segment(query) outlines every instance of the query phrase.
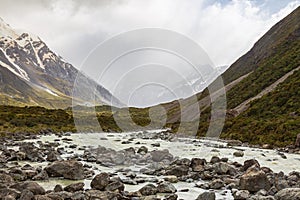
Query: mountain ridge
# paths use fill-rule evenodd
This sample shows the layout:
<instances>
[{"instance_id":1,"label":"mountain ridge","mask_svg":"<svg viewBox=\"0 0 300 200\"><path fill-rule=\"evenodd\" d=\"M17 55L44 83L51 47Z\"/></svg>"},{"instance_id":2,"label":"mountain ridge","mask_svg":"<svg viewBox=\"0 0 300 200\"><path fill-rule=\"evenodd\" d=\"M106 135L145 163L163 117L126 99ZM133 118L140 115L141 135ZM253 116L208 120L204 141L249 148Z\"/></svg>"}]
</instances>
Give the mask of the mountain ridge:
<instances>
[{"instance_id":1,"label":"mountain ridge","mask_svg":"<svg viewBox=\"0 0 300 200\"><path fill-rule=\"evenodd\" d=\"M295 141L300 122L299 111L300 105L294 101L300 101L300 96L296 90L300 87L299 83L295 77L299 74L299 70L293 73L285 79L282 83L278 84L274 90L258 99L249 102L248 108L246 109L237 117L233 109L244 102L254 97L277 81L285 75L297 68L300 64L300 20L300 6L290 14L272 27L265 35L261 37L249 51L230 66L221 76L224 80L225 88L232 83L239 79L241 79L227 90L226 96L227 100L227 112L224 129L221 135L222 138L233 139L237 139L254 144L261 144L268 143L277 146L283 146L291 144ZM197 136L205 136L211 119L211 95L222 88L215 87L216 81L209 86L215 89L206 89L202 92L197 94L198 102L201 112L198 132ZM178 101L171 102L163 105L168 113L168 126L172 127L176 130L180 123L180 116L185 115L193 115L191 108L195 103L192 97L179 101L184 105L184 109L181 109ZM274 105L274 109L263 104L267 104L266 99L269 99ZM288 113L282 109L286 106L290 108L288 110L294 109L294 112ZM282 100L275 98L275 96L284 96L285 102L281 102ZM290 94L285 93L284 87L289 88ZM267 116L265 119L258 114L261 112ZM270 129L266 128L273 122L275 125ZM271 114L266 108L272 109ZM292 98L292 102L288 101Z\"/></svg>"},{"instance_id":2,"label":"mountain ridge","mask_svg":"<svg viewBox=\"0 0 300 200\"><path fill-rule=\"evenodd\" d=\"M55 53L38 37L34 35L26 33L17 33L7 24L2 20L0 20L0 75L10 77L14 75L18 77L13 79L19 83L14 85L10 79L1 79L0 96L0 100L9 104L16 105L32 105L43 106L49 108L57 108L68 107L72 105L72 101L79 104L94 103L97 105L114 103L118 106L124 105L117 99L105 88L83 74L70 64L64 61L60 56ZM80 96L74 96L73 87L76 82L80 82Z\"/></svg>"}]
</instances>

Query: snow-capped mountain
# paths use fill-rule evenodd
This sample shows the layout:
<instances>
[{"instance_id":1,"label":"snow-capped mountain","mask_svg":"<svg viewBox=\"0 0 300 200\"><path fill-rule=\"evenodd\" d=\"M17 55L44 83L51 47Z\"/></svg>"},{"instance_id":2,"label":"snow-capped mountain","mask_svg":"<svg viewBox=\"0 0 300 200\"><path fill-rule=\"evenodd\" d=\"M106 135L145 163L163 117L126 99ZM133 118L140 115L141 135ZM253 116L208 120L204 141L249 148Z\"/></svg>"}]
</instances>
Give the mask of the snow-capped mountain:
<instances>
[{"instance_id":1,"label":"snow-capped mountain","mask_svg":"<svg viewBox=\"0 0 300 200\"><path fill-rule=\"evenodd\" d=\"M71 106L72 102L73 86L77 77L77 82L80 83L80 92L75 93L80 95L74 96L74 100L79 104L87 104L92 103L99 104L110 104L112 101L115 106L120 106L123 104L113 96L110 92L100 85L80 72L70 64L66 62L58 55L49 49L47 45L38 37L32 34L24 33L19 33L13 29L0 18L0 104L27 105L37 105L56 108L61 107Z\"/></svg>"},{"instance_id":2,"label":"snow-capped mountain","mask_svg":"<svg viewBox=\"0 0 300 200\"><path fill-rule=\"evenodd\" d=\"M178 99L182 98L186 98L198 93L205 89L206 87L225 71L228 67L229 66L217 66L212 72L205 74L204 73L204 77L199 77L199 73L193 73L189 74L186 78L186 80L182 80L174 84L177 87L173 87L173 90L171 91L164 89L158 92L154 93L153 94L158 101L161 102L167 102Z\"/></svg>"}]
</instances>

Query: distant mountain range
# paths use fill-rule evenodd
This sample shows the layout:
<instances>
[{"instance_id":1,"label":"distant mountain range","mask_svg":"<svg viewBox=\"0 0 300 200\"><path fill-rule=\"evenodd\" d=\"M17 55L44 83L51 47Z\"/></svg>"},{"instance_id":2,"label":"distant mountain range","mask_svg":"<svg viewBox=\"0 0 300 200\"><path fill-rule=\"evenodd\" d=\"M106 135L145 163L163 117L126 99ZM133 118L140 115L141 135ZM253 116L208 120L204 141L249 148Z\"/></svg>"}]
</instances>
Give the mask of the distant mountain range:
<instances>
[{"instance_id":1,"label":"distant mountain range","mask_svg":"<svg viewBox=\"0 0 300 200\"><path fill-rule=\"evenodd\" d=\"M49 108L64 108L72 105L73 84L78 83L80 91L75 92L74 102L78 104L85 105L93 104L100 105L113 103L116 107L124 105L117 99L106 89L80 72L70 64L65 61L58 55L49 49L47 45L38 37L32 34L18 32L14 30L0 18L0 104L18 105L22 106L29 105L43 106Z\"/></svg>"}]
</instances>

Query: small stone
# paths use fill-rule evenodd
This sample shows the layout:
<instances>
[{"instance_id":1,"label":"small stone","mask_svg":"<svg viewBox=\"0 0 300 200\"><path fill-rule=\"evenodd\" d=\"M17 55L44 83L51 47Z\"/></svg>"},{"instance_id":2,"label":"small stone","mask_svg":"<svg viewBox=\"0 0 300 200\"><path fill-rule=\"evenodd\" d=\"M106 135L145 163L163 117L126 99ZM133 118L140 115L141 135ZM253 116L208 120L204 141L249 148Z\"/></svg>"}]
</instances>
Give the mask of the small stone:
<instances>
[{"instance_id":1,"label":"small stone","mask_svg":"<svg viewBox=\"0 0 300 200\"><path fill-rule=\"evenodd\" d=\"M250 192L247 190L238 190L240 191L236 191L233 195L234 199L237 200L244 200L249 199L250 196Z\"/></svg>"},{"instance_id":2,"label":"small stone","mask_svg":"<svg viewBox=\"0 0 300 200\"><path fill-rule=\"evenodd\" d=\"M244 152L242 151L237 151L232 154L236 157L243 157L244 156Z\"/></svg>"}]
</instances>

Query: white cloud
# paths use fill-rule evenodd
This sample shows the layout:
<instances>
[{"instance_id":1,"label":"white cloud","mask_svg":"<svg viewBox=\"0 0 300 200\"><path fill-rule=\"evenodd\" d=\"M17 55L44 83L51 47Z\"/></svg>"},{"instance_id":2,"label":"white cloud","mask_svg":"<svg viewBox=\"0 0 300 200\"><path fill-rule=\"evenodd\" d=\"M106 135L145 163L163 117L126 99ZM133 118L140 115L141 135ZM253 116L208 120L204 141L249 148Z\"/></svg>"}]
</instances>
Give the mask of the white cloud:
<instances>
[{"instance_id":1,"label":"white cloud","mask_svg":"<svg viewBox=\"0 0 300 200\"><path fill-rule=\"evenodd\" d=\"M216 65L230 64L249 49L257 39L278 21L300 5L299 0L292 1L283 7L277 13L270 13L270 6L266 8L266 4L271 6L270 0L266 0L258 4L254 1L248 0L233 0L222 4L217 1L213 3L209 0L192 0L188 1L182 0L154 0L150 1L132 0L98 1L89 1L85 4L80 1L59 1L55 0L49 1L31 1L24 3L21 1L17 4L8 3L11 1L2 0L3 5L0 9L4 19L14 27L28 30L40 36L53 48L67 60L78 66L91 49L100 42L114 34L137 28L150 27L160 27L174 30L189 36L201 45L208 53Z\"/></svg>"}]
</instances>

